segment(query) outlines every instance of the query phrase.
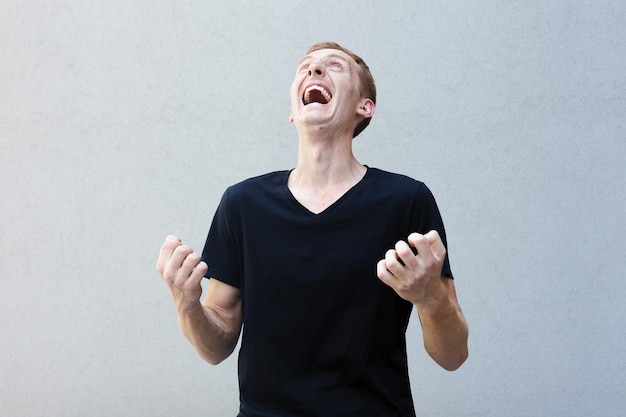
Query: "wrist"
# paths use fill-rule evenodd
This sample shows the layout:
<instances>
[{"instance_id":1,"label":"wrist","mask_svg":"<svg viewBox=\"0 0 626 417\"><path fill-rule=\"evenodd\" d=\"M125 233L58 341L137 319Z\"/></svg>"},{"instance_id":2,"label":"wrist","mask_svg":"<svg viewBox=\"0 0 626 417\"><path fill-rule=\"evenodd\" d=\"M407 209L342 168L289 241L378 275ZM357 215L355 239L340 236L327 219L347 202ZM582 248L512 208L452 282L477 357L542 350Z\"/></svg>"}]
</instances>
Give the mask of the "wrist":
<instances>
[{"instance_id":1,"label":"wrist","mask_svg":"<svg viewBox=\"0 0 626 417\"><path fill-rule=\"evenodd\" d=\"M433 317L443 317L452 315L456 313L456 309L454 305L445 293L442 297L425 299L420 302L414 304L414 305L421 317L425 315Z\"/></svg>"},{"instance_id":2,"label":"wrist","mask_svg":"<svg viewBox=\"0 0 626 417\"><path fill-rule=\"evenodd\" d=\"M194 300L174 300L175 305L178 315L182 317L190 317L195 316L198 314L204 314L204 310L200 300Z\"/></svg>"}]
</instances>

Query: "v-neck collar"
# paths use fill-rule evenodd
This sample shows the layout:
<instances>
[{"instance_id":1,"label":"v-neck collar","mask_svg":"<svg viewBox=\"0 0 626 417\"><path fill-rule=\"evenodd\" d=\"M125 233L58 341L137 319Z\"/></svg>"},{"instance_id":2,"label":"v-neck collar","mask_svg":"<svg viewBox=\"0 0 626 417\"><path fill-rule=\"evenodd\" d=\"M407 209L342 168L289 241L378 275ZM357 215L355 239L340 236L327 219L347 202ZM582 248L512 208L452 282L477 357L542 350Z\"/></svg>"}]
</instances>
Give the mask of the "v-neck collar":
<instances>
[{"instance_id":1,"label":"v-neck collar","mask_svg":"<svg viewBox=\"0 0 626 417\"><path fill-rule=\"evenodd\" d=\"M281 181L281 186L289 199L298 210L311 217L319 219L327 213L332 211L351 195L356 189L360 188L367 178L370 176L371 170L368 165L364 165L367 170L361 179L338 198L319 213L316 213L310 210L297 199L288 187L288 179L293 169L285 171Z\"/></svg>"}]
</instances>

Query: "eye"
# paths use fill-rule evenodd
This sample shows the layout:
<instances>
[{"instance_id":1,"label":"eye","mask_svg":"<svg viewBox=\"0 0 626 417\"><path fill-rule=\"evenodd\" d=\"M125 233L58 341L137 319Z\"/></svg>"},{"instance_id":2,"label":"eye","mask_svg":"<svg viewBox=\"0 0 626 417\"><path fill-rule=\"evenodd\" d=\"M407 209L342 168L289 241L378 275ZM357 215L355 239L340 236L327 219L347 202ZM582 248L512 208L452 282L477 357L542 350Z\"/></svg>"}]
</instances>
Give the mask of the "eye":
<instances>
[{"instance_id":1,"label":"eye","mask_svg":"<svg viewBox=\"0 0 626 417\"><path fill-rule=\"evenodd\" d=\"M309 64L302 64L298 69L299 72L304 72L308 70L309 66Z\"/></svg>"},{"instance_id":2,"label":"eye","mask_svg":"<svg viewBox=\"0 0 626 417\"><path fill-rule=\"evenodd\" d=\"M340 70L342 69L342 65L338 62L332 62L329 64L329 68L332 69L336 70Z\"/></svg>"}]
</instances>

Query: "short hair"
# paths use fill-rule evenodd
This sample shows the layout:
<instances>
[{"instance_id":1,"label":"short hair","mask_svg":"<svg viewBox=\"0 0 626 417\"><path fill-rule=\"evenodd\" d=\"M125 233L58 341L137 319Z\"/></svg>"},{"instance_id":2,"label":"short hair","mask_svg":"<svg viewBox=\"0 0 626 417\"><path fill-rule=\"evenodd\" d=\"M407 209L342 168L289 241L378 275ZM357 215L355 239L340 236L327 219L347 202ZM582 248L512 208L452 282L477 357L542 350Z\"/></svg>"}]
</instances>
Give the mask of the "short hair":
<instances>
[{"instance_id":1,"label":"short hair","mask_svg":"<svg viewBox=\"0 0 626 417\"><path fill-rule=\"evenodd\" d=\"M357 64L359 69L360 91L362 97L371 99L376 104L376 88L374 80L369 68L362 58L345 48L334 42L321 42L315 44L308 49L307 54L318 50L327 49L333 49L342 51L351 57ZM370 124L371 117L363 120L357 125L353 134L353 138L357 136Z\"/></svg>"}]
</instances>

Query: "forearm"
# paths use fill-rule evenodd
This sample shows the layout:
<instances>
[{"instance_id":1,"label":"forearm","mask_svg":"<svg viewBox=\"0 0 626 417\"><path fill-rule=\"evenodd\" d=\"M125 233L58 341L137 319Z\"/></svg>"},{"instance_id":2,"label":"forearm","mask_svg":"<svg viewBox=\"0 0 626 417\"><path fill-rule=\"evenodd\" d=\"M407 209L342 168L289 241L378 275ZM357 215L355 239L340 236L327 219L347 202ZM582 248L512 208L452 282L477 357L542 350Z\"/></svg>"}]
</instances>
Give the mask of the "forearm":
<instances>
[{"instance_id":1,"label":"forearm","mask_svg":"<svg viewBox=\"0 0 626 417\"><path fill-rule=\"evenodd\" d=\"M450 300L446 300L434 308L421 308L416 305L421 322L425 349L436 362L445 369L451 371L458 369L466 359L468 355L467 341L468 339L468 327L464 316L457 303Z\"/></svg>"},{"instance_id":2,"label":"forearm","mask_svg":"<svg viewBox=\"0 0 626 417\"><path fill-rule=\"evenodd\" d=\"M219 363L228 357L233 351L236 345L239 335L240 328L235 328L219 315L228 314L228 312L221 311L218 313L213 307L204 306L199 302L192 306L184 309L179 309L178 314L179 324L184 335L189 341L200 356L209 363L214 365Z\"/></svg>"}]
</instances>

